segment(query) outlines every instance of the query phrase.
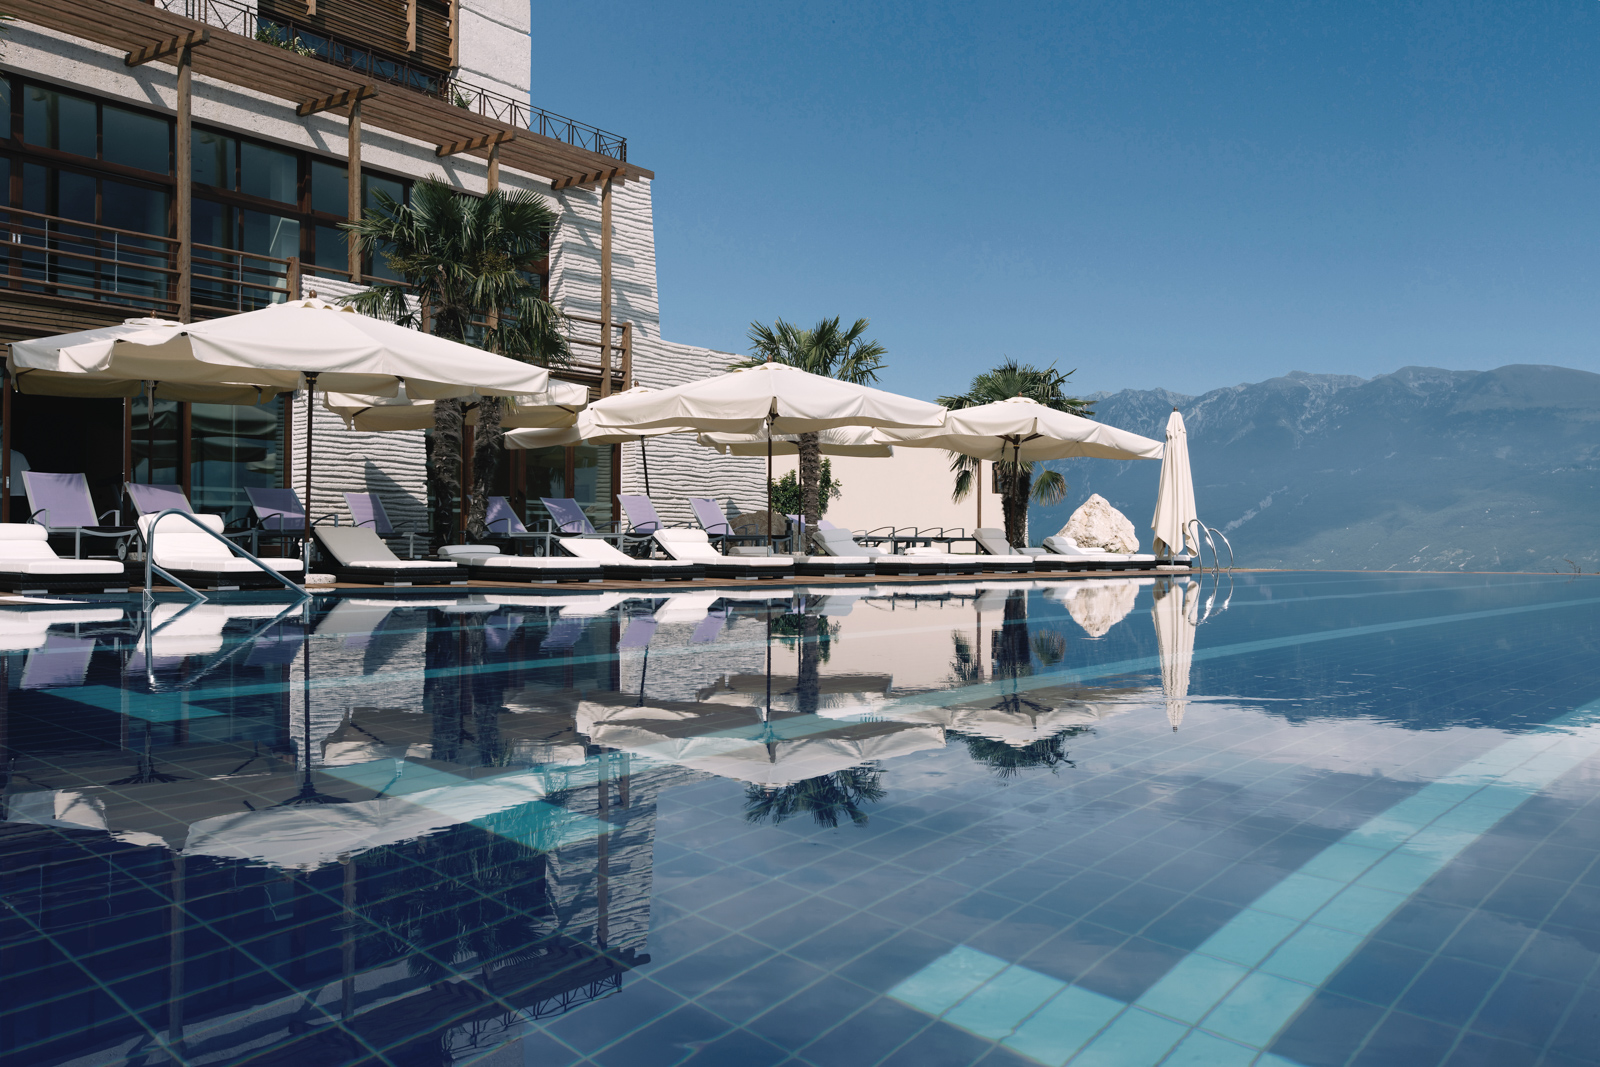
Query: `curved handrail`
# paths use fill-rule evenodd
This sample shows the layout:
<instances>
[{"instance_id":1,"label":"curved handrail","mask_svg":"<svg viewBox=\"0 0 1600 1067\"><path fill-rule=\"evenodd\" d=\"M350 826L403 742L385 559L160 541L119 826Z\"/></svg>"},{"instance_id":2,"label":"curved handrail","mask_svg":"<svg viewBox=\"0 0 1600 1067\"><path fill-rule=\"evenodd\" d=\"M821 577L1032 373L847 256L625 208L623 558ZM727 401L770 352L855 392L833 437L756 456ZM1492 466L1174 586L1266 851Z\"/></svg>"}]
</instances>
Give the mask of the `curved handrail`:
<instances>
[{"instance_id":1,"label":"curved handrail","mask_svg":"<svg viewBox=\"0 0 1600 1067\"><path fill-rule=\"evenodd\" d=\"M162 520L169 516L179 516L188 520L200 530L246 558L257 567L277 580L301 598L308 596L303 586L294 584L279 571L269 566L246 549L199 522L199 517L187 511L174 508L161 511L152 518L147 530L140 530L140 536L144 544L145 564L144 596L147 604L153 600L153 571L195 596L197 603L209 599L168 572L153 563L153 545L156 532Z\"/></svg>"}]
</instances>

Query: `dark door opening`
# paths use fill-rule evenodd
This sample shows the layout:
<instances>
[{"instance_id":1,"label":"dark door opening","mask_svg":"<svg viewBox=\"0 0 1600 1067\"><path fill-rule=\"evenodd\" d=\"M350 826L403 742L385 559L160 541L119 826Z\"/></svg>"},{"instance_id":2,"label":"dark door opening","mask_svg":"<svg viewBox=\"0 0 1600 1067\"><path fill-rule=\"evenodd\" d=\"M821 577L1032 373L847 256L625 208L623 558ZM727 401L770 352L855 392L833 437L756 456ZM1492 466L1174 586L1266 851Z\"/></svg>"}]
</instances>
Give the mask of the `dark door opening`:
<instances>
[{"instance_id":1,"label":"dark door opening","mask_svg":"<svg viewBox=\"0 0 1600 1067\"><path fill-rule=\"evenodd\" d=\"M17 394L12 396L11 446L14 454L25 458L29 469L40 472L85 473L98 515L121 507L124 451L124 400L116 398L80 398ZM11 522L25 522L33 509L23 502L23 482L16 465L12 469Z\"/></svg>"}]
</instances>

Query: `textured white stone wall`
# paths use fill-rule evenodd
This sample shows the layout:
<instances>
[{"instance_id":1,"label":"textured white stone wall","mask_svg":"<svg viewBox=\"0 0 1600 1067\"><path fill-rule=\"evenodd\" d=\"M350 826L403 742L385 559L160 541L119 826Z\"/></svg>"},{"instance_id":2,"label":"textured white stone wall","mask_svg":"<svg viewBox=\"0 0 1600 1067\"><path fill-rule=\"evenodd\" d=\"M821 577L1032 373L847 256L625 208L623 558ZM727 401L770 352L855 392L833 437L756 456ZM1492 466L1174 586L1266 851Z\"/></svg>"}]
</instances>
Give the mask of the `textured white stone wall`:
<instances>
[{"instance_id":1,"label":"textured white stone wall","mask_svg":"<svg viewBox=\"0 0 1600 1067\"><path fill-rule=\"evenodd\" d=\"M614 321L633 323L634 378L638 385L663 388L722 373L737 355L663 340L661 335L653 223L652 182L642 179L613 185L612 284ZM710 496L745 510L765 505L764 460L722 456L698 445L691 434L658 437L647 443L651 496L666 521L693 521L686 497L692 495ZM551 283L554 300L567 313L598 317L600 310L600 189L590 188L557 192L563 220L552 242ZM641 494L646 488L638 445L623 445L622 491ZM579 357L593 360L594 348L578 348Z\"/></svg>"},{"instance_id":2,"label":"textured white stone wall","mask_svg":"<svg viewBox=\"0 0 1600 1067\"><path fill-rule=\"evenodd\" d=\"M460 76L467 81L518 100L529 99L531 72L531 8L527 0L465 0L460 5Z\"/></svg>"}]
</instances>

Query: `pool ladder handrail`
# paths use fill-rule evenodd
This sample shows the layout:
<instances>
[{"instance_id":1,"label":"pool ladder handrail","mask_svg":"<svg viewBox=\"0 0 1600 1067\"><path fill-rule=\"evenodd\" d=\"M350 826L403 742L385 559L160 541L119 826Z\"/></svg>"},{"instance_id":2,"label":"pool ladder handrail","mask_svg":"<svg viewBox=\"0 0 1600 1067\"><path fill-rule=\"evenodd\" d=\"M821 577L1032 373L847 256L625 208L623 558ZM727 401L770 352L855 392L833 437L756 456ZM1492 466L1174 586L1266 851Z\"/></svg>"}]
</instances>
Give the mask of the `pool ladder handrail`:
<instances>
[{"instance_id":1,"label":"pool ladder handrail","mask_svg":"<svg viewBox=\"0 0 1600 1067\"><path fill-rule=\"evenodd\" d=\"M1189 520L1189 526L1193 528L1190 532L1196 543L1196 554L1203 569L1204 566L1202 545L1209 545L1213 554L1213 571L1221 571L1220 557L1215 538L1219 538L1228 549L1230 561L1226 569L1230 572L1235 569L1235 558L1231 543L1221 530L1208 526L1196 518Z\"/></svg>"},{"instance_id":2,"label":"pool ladder handrail","mask_svg":"<svg viewBox=\"0 0 1600 1067\"><path fill-rule=\"evenodd\" d=\"M188 520L198 529L238 553L302 598L308 595L303 587L292 582L276 569L269 566L248 550L199 522L198 516L182 509L170 508L158 513L149 524L147 531L141 531L140 537L144 552L145 573L143 593L146 610L153 604L153 574L158 573L165 579L187 592L199 603L208 601L206 596L169 572L153 563L153 544L156 531L162 520L170 516L177 516Z\"/></svg>"}]
</instances>

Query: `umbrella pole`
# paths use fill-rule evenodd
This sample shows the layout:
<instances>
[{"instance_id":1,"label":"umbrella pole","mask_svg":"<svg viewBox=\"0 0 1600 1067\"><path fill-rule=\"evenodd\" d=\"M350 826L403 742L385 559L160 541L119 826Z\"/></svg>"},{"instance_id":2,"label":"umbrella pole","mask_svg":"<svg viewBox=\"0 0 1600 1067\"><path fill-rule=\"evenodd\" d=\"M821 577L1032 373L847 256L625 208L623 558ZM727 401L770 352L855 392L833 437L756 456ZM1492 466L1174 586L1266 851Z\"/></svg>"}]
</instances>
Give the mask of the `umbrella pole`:
<instances>
[{"instance_id":1,"label":"umbrella pole","mask_svg":"<svg viewBox=\"0 0 1600 1067\"><path fill-rule=\"evenodd\" d=\"M154 405L155 401L154 393L157 383L149 380L146 384L147 446L147 453L146 458L148 483L154 484L155 419Z\"/></svg>"},{"instance_id":2,"label":"umbrella pole","mask_svg":"<svg viewBox=\"0 0 1600 1067\"><path fill-rule=\"evenodd\" d=\"M772 433L772 420L769 414L766 437L767 441L767 500L766 539L767 555L772 555L772 538L771 529L773 524Z\"/></svg>"},{"instance_id":3,"label":"umbrella pole","mask_svg":"<svg viewBox=\"0 0 1600 1067\"><path fill-rule=\"evenodd\" d=\"M646 446L646 438L642 435L639 440L641 451L641 457L643 468L643 474L647 497L651 495L650 481L648 467L648 458Z\"/></svg>"},{"instance_id":4,"label":"umbrella pole","mask_svg":"<svg viewBox=\"0 0 1600 1067\"><path fill-rule=\"evenodd\" d=\"M314 393L318 375L314 373L307 373L305 377L307 386L306 393L306 443L304 467L305 497L303 504L304 519L302 549L302 582L308 581L310 570L311 530L311 496L314 420Z\"/></svg>"}]
</instances>

